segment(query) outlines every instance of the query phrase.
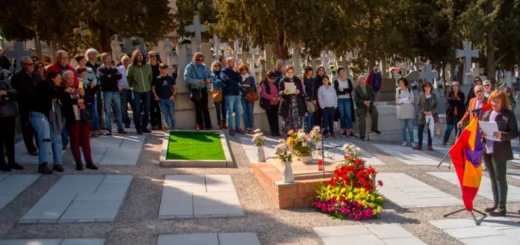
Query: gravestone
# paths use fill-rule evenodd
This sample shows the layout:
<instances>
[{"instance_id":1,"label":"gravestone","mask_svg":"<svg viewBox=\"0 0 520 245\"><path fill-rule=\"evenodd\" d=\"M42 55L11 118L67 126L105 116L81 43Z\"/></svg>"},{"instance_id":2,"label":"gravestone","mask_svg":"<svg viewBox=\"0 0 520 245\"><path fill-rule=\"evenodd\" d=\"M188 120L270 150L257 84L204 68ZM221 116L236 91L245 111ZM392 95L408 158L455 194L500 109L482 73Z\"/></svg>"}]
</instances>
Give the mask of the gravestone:
<instances>
[{"instance_id":1,"label":"gravestone","mask_svg":"<svg viewBox=\"0 0 520 245\"><path fill-rule=\"evenodd\" d=\"M274 65L272 62L273 56L274 58L274 53L272 47L269 45L265 45L264 50L264 55L266 63L265 64L266 68L265 66L266 71L270 70L274 70Z\"/></svg>"},{"instance_id":2,"label":"gravestone","mask_svg":"<svg viewBox=\"0 0 520 245\"><path fill-rule=\"evenodd\" d=\"M207 29L202 23L201 25L200 19L198 15L194 15L193 18L193 24L185 27L185 31L194 33L195 35L195 42L200 45L202 42L202 32L206 32L207 30Z\"/></svg>"},{"instance_id":3,"label":"gravestone","mask_svg":"<svg viewBox=\"0 0 520 245\"><path fill-rule=\"evenodd\" d=\"M121 44L120 46L121 42L118 40L118 36L116 35L115 35L114 39L111 43L112 53L112 58L115 62L116 64L120 62L118 59L119 55L122 53Z\"/></svg>"},{"instance_id":4,"label":"gravestone","mask_svg":"<svg viewBox=\"0 0 520 245\"><path fill-rule=\"evenodd\" d=\"M226 58L231 56L231 54L229 50L229 47L227 43L222 43L224 44L221 44L223 52L224 57L226 57Z\"/></svg>"},{"instance_id":5,"label":"gravestone","mask_svg":"<svg viewBox=\"0 0 520 245\"><path fill-rule=\"evenodd\" d=\"M463 44L463 48L462 50L458 49L456 51L456 57L459 58L464 58L464 79L465 79L464 83L469 83L468 79L466 75L466 74L470 72L471 62L472 57L477 57L477 59L479 55L478 50L472 50L472 42L468 42L464 41Z\"/></svg>"},{"instance_id":6,"label":"gravestone","mask_svg":"<svg viewBox=\"0 0 520 245\"><path fill-rule=\"evenodd\" d=\"M328 54L324 51L322 51L320 55L321 66L325 67L325 68L326 71L330 70L328 68L329 63Z\"/></svg>"},{"instance_id":7,"label":"gravestone","mask_svg":"<svg viewBox=\"0 0 520 245\"><path fill-rule=\"evenodd\" d=\"M6 56L9 58L14 58L16 63L17 64L12 64L16 66L16 68L15 72L21 71L22 67L21 65L22 57L26 56L31 57L32 53L32 51L30 50L26 50L24 47L24 46L23 42L15 42L14 45L14 49L12 50L7 51Z\"/></svg>"},{"instance_id":8,"label":"gravestone","mask_svg":"<svg viewBox=\"0 0 520 245\"><path fill-rule=\"evenodd\" d=\"M137 49L141 50L142 52L146 52L144 42L144 38L140 37L136 37L136 40L140 41L138 42L140 43L136 46L133 45L132 40L131 38L126 38L124 39L124 43L123 52L127 53L128 54L132 54L133 51ZM146 54L145 55L146 57Z\"/></svg>"},{"instance_id":9,"label":"gravestone","mask_svg":"<svg viewBox=\"0 0 520 245\"><path fill-rule=\"evenodd\" d=\"M242 53L241 52L240 47L240 42L239 40L235 40L233 43L233 54L231 54L235 57L235 61L236 59L238 64L238 54Z\"/></svg>"},{"instance_id":10,"label":"gravestone","mask_svg":"<svg viewBox=\"0 0 520 245\"><path fill-rule=\"evenodd\" d=\"M254 66L257 64L257 60L253 58L249 58L247 61L249 70L251 76L255 77L255 81L259 83L257 74L261 74L262 73L262 69L259 63L257 67Z\"/></svg>"},{"instance_id":11,"label":"gravestone","mask_svg":"<svg viewBox=\"0 0 520 245\"><path fill-rule=\"evenodd\" d=\"M215 59L216 60L220 60L220 39L218 37L214 36L213 41L214 45Z\"/></svg>"},{"instance_id":12,"label":"gravestone","mask_svg":"<svg viewBox=\"0 0 520 245\"><path fill-rule=\"evenodd\" d=\"M200 51L200 43L197 43L195 39L196 38L192 38L191 40L190 47L191 54L195 54L195 53Z\"/></svg>"},{"instance_id":13,"label":"gravestone","mask_svg":"<svg viewBox=\"0 0 520 245\"><path fill-rule=\"evenodd\" d=\"M506 71L504 74L504 82L502 86L500 87L503 88L507 87L512 88L512 72L510 71Z\"/></svg>"},{"instance_id":14,"label":"gravestone","mask_svg":"<svg viewBox=\"0 0 520 245\"><path fill-rule=\"evenodd\" d=\"M248 59L252 57L251 56L249 53L239 53L241 54L237 54L237 65L246 64L247 64Z\"/></svg>"},{"instance_id":15,"label":"gravestone","mask_svg":"<svg viewBox=\"0 0 520 245\"><path fill-rule=\"evenodd\" d=\"M431 64L425 64L424 67L423 71L419 73L419 78L432 83L435 81L433 80L438 78L438 73L437 71L433 71L432 68Z\"/></svg>"},{"instance_id":16,"label":"gravestone","mask_svg":"<svg viewBox=\"0 0 520 245\"><path fill-rule=\"evenodd\" d=\"M211 64L213 61L213 59L211 51L211 44L207 43L205 43L201 45L201 51L204 56L204 64L206 64L211 70Z\"/></svg>"}]
</instances>

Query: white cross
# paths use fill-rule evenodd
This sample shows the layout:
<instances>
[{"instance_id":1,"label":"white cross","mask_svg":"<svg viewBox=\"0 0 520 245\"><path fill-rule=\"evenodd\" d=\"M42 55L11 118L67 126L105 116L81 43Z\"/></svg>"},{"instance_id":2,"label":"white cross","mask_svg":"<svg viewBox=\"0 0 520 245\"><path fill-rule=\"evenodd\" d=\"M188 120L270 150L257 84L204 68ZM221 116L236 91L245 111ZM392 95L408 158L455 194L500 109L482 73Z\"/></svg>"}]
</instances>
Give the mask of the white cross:
<instances>
[{"instance_id":1,"label":"white cross","mask_svg":"<svg viewBox=\"0 0 520 245\"><path fill-rule=\"evenodd\" d=\"M224 50L223 54L225 58L226 56L226 58L230 56L231 54L229 52L229 47L227 43L223 43L222 45L222 49Z\"/></svg>"},{"instance_id":2,"label":"white cross","mask_svg":"<svg viewBox=\"0 0 520 245\"><path fill-rule=\"evenodd\" d=\"M214 44L215 58L215 60L219 60L220 58L220 39L218 37L214 36L213 40Z\"/></svg>"},{"instance_id":3,"label":"white cross","mask_svg":"<svg viewBox=\"0 0 520 245\"><path fill-rule=\"evenodd\" d=\"M198 44L197 43L194 37L193 39L192 37L191 42L191 50L192 54L193 54L199 51L200 49L200 45Z\"/></svg>"},{"instance_id":4,"label":"white cross","mask_svg":"<svg viewBox=\"0 0 520 245\"><path fill-rule=\"evenodd\" d=\"M237 57L237 58L239 62L237 63L242 64L246 64L246 63L249 57L250 59L251 55L247 53L240 53L242 54L238 54Z\"/></svg>"},{"instance_id":5,"label":"white cross","mask_svg":"<svg viewBox=\"0 0 520 245\"><path fill-rule=\"evenodd\" d=\"M260 66L256 67L255 66L257 60L254 58L252 57L247 60L249 67L250 75L255 76L257 75L255 74L262 72L262 70Z\"/></svg>"},{"instance_id":6,"label":"white cross","mask_svg":"<svg viewBox=\"0 0 520 245\"><path fill-rule=\"evenodd\" d=\"M463 48L462 50L458 49L456 51L456 57L459 58L464 58L464 74L470 73L471 62L471 58L474 57L478 57L479 55L478 50L472 50L472 42L468 42L464 41L463 44ZM467 79L467 76L465 75L464 78Z\"/></svg>"},{"instance_id":7,"label":"white cross","mask_svg":"<svg viewBox=\"0 0 520 245\"><path fill-rule=\"evenodd\" d=\"M331 51L328 52L329 61L335 65L336 65L336 58L335 54Z\"/></svg>"},{"instance_id":8,"label":"white cross","mask_svg":"<svg viewBox=\"0 0 520 245\"><path fill-rule=\"evenodd\" d=\"M206 25L205 27L202 23L201 25L200 19L198 15L194 15L193 18L193 24L185 27L185 31L195 33L195 42L196 40L197 44L201 44L202 42L202 35L201 37L202 32L206 32L207 30Z\"/></svg>"},{"instance_id":9,"label":"white cross","mask_svg":"<svg viewBox=\"0 0 520 245\"><path fill-rule=\"evenodd\" d=\"M323 67L324 65L325 69L328 69L328 57L326 52L322 51L320 55L320 59Z\"/></svg>"},{"instance_id":10,"label":"white cross","mask_svg":"<svg viewBox=\"0 0 520 245\"><path fill-rule=\"evenodd\" d=\"M233 55L238 61L239 57L238 59L238 54L241 53L240 48L240 42L239 40L235 40L233 44Z\"/></svg>"},{"instance_id":11,"label":"white cross","mask_svg":"<svg viewBox=\"0 0 520 245\"><path fill-rule=\"evenodd\" d=\"M32 52L31 50L26 50L24 47L24 46L23 42L15 42L14 44L14 48L13 50L9 50L6 54L8 58L14 58L16 62L16 72L20 71L22 69L21 65L22 57L26 56L31 58Z\"/></svg>"},{"instance_id":12,"label":"white cross","mask_svg":"<svg viewBox=\"0 0 520 245\"><path fill-rule=\"evenodd\" d=\"M431 64L425 64L424 67L423 71L418 75L420 75L420 79L422 79L426 81L433 82L433 79L437 79L438 77L438 72L436 71L432 71L432 67Z\"/></svg>"},{"instance_id":13,"label":"white cross","mask_svg":"<svg viewBox=\"0 0 520 245\"><path fill-rule=\"evenodd\" d=\"M504 84L502 86L510 87L511 89L512 79L512 72L510 71L506 71L504 75L505 76L504 80Z\"/></svg>"}]
</instances>

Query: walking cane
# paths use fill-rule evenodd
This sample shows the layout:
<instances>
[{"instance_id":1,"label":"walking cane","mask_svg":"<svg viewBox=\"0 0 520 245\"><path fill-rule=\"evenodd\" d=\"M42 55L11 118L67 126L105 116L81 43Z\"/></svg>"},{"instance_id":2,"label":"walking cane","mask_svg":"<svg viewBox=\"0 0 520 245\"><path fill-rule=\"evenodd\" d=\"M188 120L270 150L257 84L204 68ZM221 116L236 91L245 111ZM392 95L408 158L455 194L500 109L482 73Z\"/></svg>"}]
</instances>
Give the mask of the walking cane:
<instances>
[{"instance_id":1,"label":"walking cane","mask_svg":"<svg viewBox=\"0 0 520 245\"><path fill-rule=\"evenodd\" d=\"M367 141L370 141L370 130L368 121L369 119L369 107L367 104L366 108L367 106L366 115L366 127Z\"/></svg>"}]
</instances>

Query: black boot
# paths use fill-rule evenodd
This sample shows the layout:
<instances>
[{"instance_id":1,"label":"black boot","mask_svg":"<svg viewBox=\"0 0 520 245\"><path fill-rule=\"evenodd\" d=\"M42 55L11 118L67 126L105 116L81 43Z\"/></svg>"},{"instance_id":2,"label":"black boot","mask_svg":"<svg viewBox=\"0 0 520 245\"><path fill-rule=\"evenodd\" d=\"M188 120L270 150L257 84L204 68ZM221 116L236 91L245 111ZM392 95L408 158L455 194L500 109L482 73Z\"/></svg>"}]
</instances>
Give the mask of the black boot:
<instances>
[{"instance_id":1,"label":"black boot","mask_svg":"<svg viewBox=\"0 0 520 245\"><path fill-rule=\"evenodd\" d=\"M11 172L11 168L6 164L4 163L0 163L0 171L9 172Z\"/></svg>"},{"instance_id":2,"label":"black boot","mask_svg":"<svg viewBox=\"0 0 520 245\"><path fill-rule=\"evenodd\" d=\"M14 162L10 162L8 165L11 169L18 170L23 170L24 168L24 167L17 163L13 161Z\"/></svg>"},{"instance_id":3,"label":"black boot","mask_svg":"<svg viewBox=\"0 0 520 245\"><path fill-rule=\"evenodd\" d=\"M89 163L91 164L87 163L86 166L86 168L94 170L98 170L98 167L93 163Z\"/></svg>"}]
</instances>

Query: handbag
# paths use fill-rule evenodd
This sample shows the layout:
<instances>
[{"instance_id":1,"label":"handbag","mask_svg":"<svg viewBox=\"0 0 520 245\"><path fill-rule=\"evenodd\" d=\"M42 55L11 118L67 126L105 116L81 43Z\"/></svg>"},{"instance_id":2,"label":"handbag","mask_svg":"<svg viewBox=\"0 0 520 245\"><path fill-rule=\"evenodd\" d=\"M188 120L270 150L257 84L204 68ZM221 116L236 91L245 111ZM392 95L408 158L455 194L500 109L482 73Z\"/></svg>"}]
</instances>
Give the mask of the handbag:
<instances>
[{"instance_id":1,"label":"handbag","mask_svg":"<svg viewBox=\"0 0 520 245\"><path fill-rule=\"evenodd\" d=\"M218 103L222 101L222 88L221 88L217 90L213 90L211 91L212 93L213 101L214 103Z\"/></svg>"},{"instance_id":2,"label":"handbag","mask_svg":"<svg viewBox=\"0 0 520 245\"><path fill-rule=\"evenodd\" d=\"M80 115L81 121L85 121L89 123L93 122L92 121L92 115L90 111L86 109L81 109L80 111Z\"/></svg>"},{"instance_id":3,"label":"handbag","mask_svg":"<svg viewBox=\"0 0 520 245\"><path fill-rule=\"evenodd\" d=\"M253 90L251 91L247 91L245 95L245 100L249 102L253 102L259 100L259 96L258 95L257 90Z\"/></svg>"},{"instance_id":4,"label":"handbag","mask_svg":"<svg viewBox=\"0 0 520 245\"><path fill-rule=\"evenodd\" d=\"M200 88L195 89L191 89L191 85L190 87L190 100L194 102L200 102L201 98L201 93ZM196 72L193 66L190 67L192 68L194 75L195 73L195 78L198 79L197 73Z\"/></svg>"},{"instance_id":5,"label":"handbag","mask_svg":"<svg viewBox=\"0 0 520 245\"><path fill-rule=\"evenodd\" d=\"M314 113L316 108L315 107L313 103L309 101L306 101L306 108L308 113Z\"/></svg>"}]
</instances>

